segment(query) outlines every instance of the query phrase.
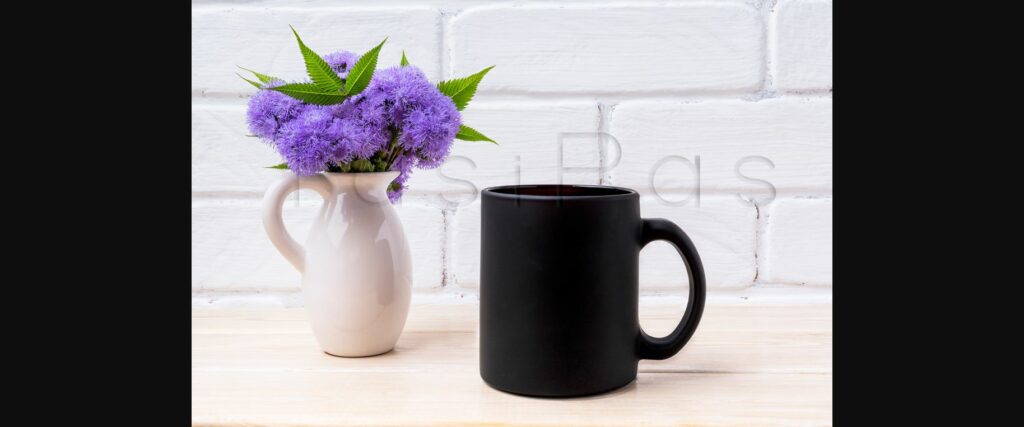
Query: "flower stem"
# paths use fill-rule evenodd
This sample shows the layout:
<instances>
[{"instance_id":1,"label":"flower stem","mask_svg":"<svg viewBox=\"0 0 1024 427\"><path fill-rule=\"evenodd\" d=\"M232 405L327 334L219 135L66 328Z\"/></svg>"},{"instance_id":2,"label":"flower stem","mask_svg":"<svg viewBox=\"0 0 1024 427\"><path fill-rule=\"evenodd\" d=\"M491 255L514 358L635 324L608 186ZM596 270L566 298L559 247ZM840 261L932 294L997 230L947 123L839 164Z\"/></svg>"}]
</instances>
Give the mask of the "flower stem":
<instances>
[{"instance_id":1,"label":"flower stem","mask_svg":"<svg viewBox=\"0 0 1024 427\"><path fill-rule=\"evenodd\" d=\"M392 130L392 135L388 150L388 158L386 170L390 171L399 154L402 150L398 149L398 136L399 138L398 131Z\"/></svg>"}]
</instances>

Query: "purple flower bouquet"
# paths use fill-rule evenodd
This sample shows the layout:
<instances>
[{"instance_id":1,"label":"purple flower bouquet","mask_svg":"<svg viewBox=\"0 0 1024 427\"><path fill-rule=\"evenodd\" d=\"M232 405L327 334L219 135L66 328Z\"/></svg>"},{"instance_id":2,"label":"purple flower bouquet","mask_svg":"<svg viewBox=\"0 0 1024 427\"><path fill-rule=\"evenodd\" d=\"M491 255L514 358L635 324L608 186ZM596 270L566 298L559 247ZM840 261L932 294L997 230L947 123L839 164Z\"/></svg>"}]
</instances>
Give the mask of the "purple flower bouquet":
<instances>
[{"instance_id":1,"label":"purple flower bouquet","mask_svg":"<svg viewBox=\"0 0 1024 427\"><path fill-rule=\"evenodd\" d=\"M462 123L460 112L472 98L480 81L493 66L468 77L431 84L420 69L409 64L403 51L401 65L375 72L377 57L384 41L361 56L343 51L321 56L309 49L295 33L311 82L287 83L281 79L249 70L258 81L243 78L259 90L249 101L247 118L250 131L276 149L286 162L272 168L289 169L302 177L324 172L369 172L400 171L399 175L388 187L388 197L393 203L400 198L413 168L431 169L440 166L449 154L454 139L496 142Z\"/></svg>"}]
</instances>

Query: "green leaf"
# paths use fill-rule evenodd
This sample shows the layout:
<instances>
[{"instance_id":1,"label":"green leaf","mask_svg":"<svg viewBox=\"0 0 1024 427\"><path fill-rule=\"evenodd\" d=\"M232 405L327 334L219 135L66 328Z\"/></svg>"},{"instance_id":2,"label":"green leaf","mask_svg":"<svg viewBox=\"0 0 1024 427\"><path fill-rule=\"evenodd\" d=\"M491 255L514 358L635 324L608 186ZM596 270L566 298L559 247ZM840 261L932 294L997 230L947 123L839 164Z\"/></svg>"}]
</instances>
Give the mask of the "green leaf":
<instances>
[{"instance_id":1,"label":"green leaf","mask_svg":"<svg viewBox=\"0 0 1024 427\"><path fill-rule=\"evenodd\" d=\"M477 73L464 78L450 80L440 82L436 85L440 91L451 98L455 104L458 110L463 110L472 99L476 91L478 85L486 73L490 71L495 66L491 66Z\"/></svg>"},{"instance_id":2,"label":"green leaf","mask_svg":"<svg viewBox=\"0 0 1024 427\"><path fill-rule=\"evenodd\" d=\"M401 59L400 66L404 67L410 65L410 64L406 57L404 50L403 50Z\"/></svg>"},{"instance_id":3,"label":"green leaf","mask_svg":"<svg viewBox=\"0 0 1024 427\"><path fill-rule=\"evenodd\" d=\"M275 81L283 81L283 79L263 74L243 67L239 66L237 67L253 74L261 83L266 84Z\"/></svg>"},{"instance_id":4,"label":"green leaf","mask_svg":"<svg viewBox=\"0 0 1024 427\"><path fill-rule=\"evenodd\" d=\"M263 89L262 85L261 84L248 79L237 73L235 74L258 89Z\"/></svg>"},{"instance_id":5,"label":"green leaf","mask_svg":"<svg viewBox=\"0 0 1024 427\"><path fill-rule=\"evenodd\" d=\"M358 159L350 162L351 170L357 172L373 172L374 168L373 163L366 159Z\"/></svg>"},{"instance_id":6,"label":"green leaf","mask_svg":"<svg viewBox=\"0 0 1024 427\"><path fill-rule=\"evenodd\" d=\"M290 26L298 42L300 50L304 59L308 74L314 83L323 93L340 92L344 84L342 80L322 57L305 45L293 27Z\"/></svg>"},{"instance_id":7,"label":"green leaf","mask_svg":"<svg viewBox=\"0 0 1024 427\"><path fill-rule=\"evenodd\" d=\"M289 169L287 163L283 163L276 165L267 167L265 168L274 169L278 169L285 170Z\"/></svg>"},{"instance_id":8,"label":"green leaf","mask_svg":"<svg viewBox=\"0 0 1024 427\"><path fill-rule=\"evenodd\" d=\"M366 88L370 82L374 73L376 67L378 54L387 39L386 37L381 43L364 54L360 58L352 67L345 82L345 88L344 95L349 96L356 95Z\"/></svg>"},{"instance_id":9,"label":"green leaf","mask_svg":"<svg viewBox=\"0 0 1024 427\"><path fill-rule=\"evenodd\" d=\"M321 91L319 87L312 83L291 83L267 89L278 91L301 101L318 105L331 105L340 103L344 101L345 96L338 92L330 93L325 93Z\"/></svg>"},{"instance_id":10,"label":"green leaf","mask_svg":"<svg viewBox=\"0 0 1024 427\"><path fill-rule=\"evenodd\" d=\"M455 137L457 139L468 141L488 141L498 146L498 143L486 136L472 128L461 124L459 131Z\"/></svg>"}]
</instances>

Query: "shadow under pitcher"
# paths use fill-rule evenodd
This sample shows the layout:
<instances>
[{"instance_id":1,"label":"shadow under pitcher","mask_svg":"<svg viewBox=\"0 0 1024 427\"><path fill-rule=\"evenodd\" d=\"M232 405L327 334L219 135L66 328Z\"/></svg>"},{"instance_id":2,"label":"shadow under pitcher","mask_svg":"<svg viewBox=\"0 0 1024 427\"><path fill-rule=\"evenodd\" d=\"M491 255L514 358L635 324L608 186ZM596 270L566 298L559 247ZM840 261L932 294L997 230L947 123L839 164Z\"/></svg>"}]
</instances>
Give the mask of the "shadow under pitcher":
<instances>
[{"instance_id":1,"label":"shadow under pitcher","mask_svg":"<svg viewBox=\"0 0 1024 427\"><path fill-rule=\"evenodd\" d=\"M640 359L664 359L675 355L691 338L702 316L705 300L705 277L700 258L691 240L676 224L664 219L641 219L638 193L631 189L603 186L545 185L491 187L482 191L480 305L480 372L484 382L497 389L521 395L553 397L583 396L606 392L626 385L635 380ZM689 296L685 313L675 330L664 338L649 337L639 326L639 253L646 244L658 240L672 242L685 262L689 276Z\"/></svg>"}]
</instances>

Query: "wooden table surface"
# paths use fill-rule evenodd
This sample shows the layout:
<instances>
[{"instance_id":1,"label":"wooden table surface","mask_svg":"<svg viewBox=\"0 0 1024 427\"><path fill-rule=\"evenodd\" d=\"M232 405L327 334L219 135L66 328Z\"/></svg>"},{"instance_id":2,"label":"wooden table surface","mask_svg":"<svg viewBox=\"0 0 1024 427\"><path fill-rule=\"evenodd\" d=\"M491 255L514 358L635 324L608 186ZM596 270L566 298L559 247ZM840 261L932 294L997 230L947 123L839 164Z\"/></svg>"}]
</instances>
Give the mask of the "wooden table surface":
<instances>
[{"instance_id":1,"label":"wooden table surface","mask_svg":"<svg viewBox=\"0 0 1024 427\"><path fill-rule=\"evenodd\" d=\"M566 399L527 398L490 389L480 378L478 368L477 304L413 304L406 328L394 351L377 357L348 359L330 356L319 351L302 309L194 309L192 324L192 419L194 425L508 425L830 425L832 421L832 307L830 303L773 304L709 304L701 324L691 342L675 357L662 361L640 361L637 381L617 391L593 397ZM680 306L642 305L642 323L651 334L670 331L680 317Z\"/></svg>"}]
</instances>

